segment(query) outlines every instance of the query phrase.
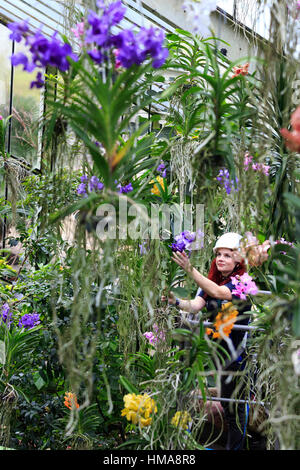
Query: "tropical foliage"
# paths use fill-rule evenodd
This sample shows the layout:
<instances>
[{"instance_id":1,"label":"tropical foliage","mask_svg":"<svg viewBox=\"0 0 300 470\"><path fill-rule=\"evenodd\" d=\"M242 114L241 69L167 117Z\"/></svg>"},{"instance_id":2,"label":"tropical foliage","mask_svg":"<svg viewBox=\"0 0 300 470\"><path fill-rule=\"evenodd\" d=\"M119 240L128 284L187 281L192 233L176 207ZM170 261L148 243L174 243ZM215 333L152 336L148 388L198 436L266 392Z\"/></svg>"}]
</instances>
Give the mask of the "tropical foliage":
<instances>
[{"instance_id":1,"label":"tropical foliage","mask_svg":"<svg viewBox=\"0 0 300 470\"><path fill-rule=\"evenodd\" d=\"M252 407L252 429L266 438L266 448L299 449L299 356L300 346L299 259L299 134L294 135L298 147L286 146L285 130L296 107L291 103L292 85L289 73L294 74L293 57L278 53L268 65L270 81L262 79L266 61L249 56L232 63L218 48L225 43L213 35L207 39L180 29L166 35L153 28L130 31L117 29L126 12L120 1L108 4L98 0L98 9L79 19L71 37L45 37L40 29L33 34L27 22L10 24L11 39L26 44L28 52L12 56L13 66L22 65L26 72L38 71L32 87L46 87L45 108L40 124L42 135L42 172L23 177L12 197L3 196L0 214L4 224L15 228L13 235L5 232L6 242L0 261L1 288L0 363L0 446L17 449L205 449L218 440L212 429L207 436L208 406L213 387L218 387L220 370L228 355L217 338L230 335L233 326L223 329L225 321L235 321L237 311L231 306L220 310L215 329L208 332L204 325L208 313L203 309L198 327L161 299L170 289L183 299L194 299L198 288L171 259L172 248L188 250L192 240L179 236L184 227L176 231L175 220L183 205L190 207L191 228L197 221L196 204L204 206L201 244L190 252L190 261L205 275L212 259L214 242L225 230L243 233L249 274L257 289L242 291L249 301L251 325L256 328L248 340L248 361L240 380L244 381L258 404ZM12 186L5 140L9 118L0 120L0 178ZM22 247L13 263L9 247ZM165 207L172 207L173 220L168 224ZM293 114L294 131L299 132L299 116ZM261 413L260 401L268 403L268 414ZM225 429L216 425L218 436ZM251 448L251 431L246 444Z\"/></svg>"}]
</instances>

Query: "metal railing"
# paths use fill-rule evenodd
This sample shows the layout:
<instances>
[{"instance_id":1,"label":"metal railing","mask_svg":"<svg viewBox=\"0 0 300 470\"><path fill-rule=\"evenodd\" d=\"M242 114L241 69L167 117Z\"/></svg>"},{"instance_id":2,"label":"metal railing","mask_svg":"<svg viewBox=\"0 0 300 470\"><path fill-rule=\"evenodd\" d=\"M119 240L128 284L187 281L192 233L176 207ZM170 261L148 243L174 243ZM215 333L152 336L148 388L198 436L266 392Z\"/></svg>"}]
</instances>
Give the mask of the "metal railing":
<instances>
[{"instance_id":1,"label":"metal railing","mask_svg":"<svg viewBox=\"0 0 300 470\"><path fill-rule=\"evenodd\" d=\"M266 406L267 404L266 402L253 400L247 400L231 398L215 397L208 396L204 398L201 394L195 396L201 400L203 400L206 402L212 401L221 402L239 403L242 404L253 404L257 405Z\"/></svg>"}]
</instances>

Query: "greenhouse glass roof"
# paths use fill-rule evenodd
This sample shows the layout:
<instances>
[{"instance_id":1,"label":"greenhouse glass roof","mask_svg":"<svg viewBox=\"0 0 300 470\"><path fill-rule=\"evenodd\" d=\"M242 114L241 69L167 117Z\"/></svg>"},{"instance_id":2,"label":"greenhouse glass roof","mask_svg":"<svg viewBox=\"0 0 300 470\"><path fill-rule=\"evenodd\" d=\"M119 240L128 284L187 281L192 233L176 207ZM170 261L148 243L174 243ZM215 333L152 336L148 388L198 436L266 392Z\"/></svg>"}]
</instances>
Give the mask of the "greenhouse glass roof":
<instances>
[{"instance_id":1,"label":"greenhouse glass roof","mask_svg":"<svg viewBox=\"0 0 300 470\"><path fill-rule=\"evenodd\" d=\"M32 27L35 28L43 24L44 33L51 35L55 29L63 32L64 24L65 2L58 0L1 0L0 9L0 16L6 21L17 21L28 18ZM267 5L264 6L264 15L258 15L257 4L257 0L247 0L243 3L232 0L219 0L217 4L219 9L232 16L237 20L266 38L267 24L269 21L269 9ZM126 18L123 22L125 28L130 25L147 26L151 24L161 27L167 31L172 31L178 26L146 5L147 2L142 2L138 0L125 0L122 2L128 6Z\"/></svg>"},{"instance_id":2,"label":"greenhouse glass roof","mask_svg":"<svg viewBox=\"0 0 300 470\"><path fill-rule=\"evenodd\" d=\"M29 2L25 0L1 0L0 13L7 21L18 21L29 18L32 28L38 27L42 24L44 25L43 29L45 33L51 35L53 31L62 29L62 22L64 7L62 3L54 0L49 0L45 1L41 0L32 0Z\"/></svg>"},{"instance_id":3,"label":"greenhouse glass roof","mask_svg":"<svg viewBox=\"0 0 300 470\"><path fill-rule=\"evenodd\" d=\"M0 7L0 15L2 15L4 20L11 21L19 21L28 17L33 28L38 27L42 24L44 25L43 29L45 33L51 35L54 30L62 31L64 26L64 20L63 20L65 8L63 2L54 0L33 0L29 2L25 0L2 0ZM141 6L134 0L127 0L122 2L128 6L126 18L123 22L124 27L136 25L139 26L144 25L148 27L151 23L161 27L168 31L173 31L176 25L170 25L169 22L165 21L159 16L147 9Z\"/></svg>"}]
</instances>

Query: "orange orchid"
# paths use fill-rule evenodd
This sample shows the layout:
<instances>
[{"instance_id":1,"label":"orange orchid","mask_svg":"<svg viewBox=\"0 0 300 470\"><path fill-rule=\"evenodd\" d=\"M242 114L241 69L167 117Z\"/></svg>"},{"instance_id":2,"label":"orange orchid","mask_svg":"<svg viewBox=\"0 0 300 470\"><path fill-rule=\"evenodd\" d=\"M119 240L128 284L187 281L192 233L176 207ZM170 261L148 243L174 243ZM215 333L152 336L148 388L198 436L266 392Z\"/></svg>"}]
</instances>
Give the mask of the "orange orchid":
<instances>
[{"instance_id":1,"label":"orange orchid","mask_svg":"<svg viewBox=\"0 0 300 470\"><path fill-rule=\"evenodd\" d=\"M213 339L218 338L223 338L224 336L229 337L230 334L237 316L238 316L238 311L236 310L231 302L227 302L227 303L222 305L222 309L216 317L214 325L215 331L210 328L206 328L206 334L210 335L211 333Z\"/></svg>"},{"instance_id":2,"label":"orange orchid","mask_svg":"<svg viewBox=\"0 0 300 470\"><path fill-rule=\"evenodd\" d=\"M210 335L214 333L214 330L211 328L206 328L205 333L208 335Z\"/></svg>"},{"instance_id":3,"label":"orange orchid","mask_svg":"<svg viewBox=\"0 0 300 470\"><path fill-rule=\"evenodd\" d=\"M294 112L291 116L291 121L292 131L288 131L285 127L279 131L284 138L286 147L290 149L292 151L300 153L300 105Z\"/></svg>"},{"instance_id":4,"label":"orange orchid","mask_svg":"<svg viewBox=\"0 0 300 470\"><path fill-rule=\"evenodd\" d=\"M233 67L234 74L233 77L235 77L239 75L243 75L244 76L248 74L249 70L249 63L247 63L241 66Z\"/></svg>"},{"instance_id":5,"label":"orange orchid","mask_svg":"<svg viewBox=\"0 0 300 470\"><path fill-rule=\"evenodd\" d=\"M73 405L74 406L77 408L79 408L79 404L78 404L76 395L74 393L70 392L67 392L66 391L64 399L65 398L64 404L67 408L72 409Z\"/></svg>"}]
</instances>

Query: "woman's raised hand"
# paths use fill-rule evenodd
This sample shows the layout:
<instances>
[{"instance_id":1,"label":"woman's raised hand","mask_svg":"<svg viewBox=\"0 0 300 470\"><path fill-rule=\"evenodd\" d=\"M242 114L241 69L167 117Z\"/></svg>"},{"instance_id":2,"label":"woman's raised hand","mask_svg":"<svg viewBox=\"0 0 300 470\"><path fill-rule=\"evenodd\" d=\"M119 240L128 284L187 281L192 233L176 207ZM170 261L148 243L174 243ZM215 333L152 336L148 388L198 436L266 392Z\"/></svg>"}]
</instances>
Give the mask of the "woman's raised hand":
<instances>
[{"instance_id":1,"label":"woman's raised hand","mask_svg":"<svg viewBox=\"0 0 300 470\"><path fill-rule=\"evenodd\" d=\"M185 252L181 252L178 251L174 252L173 253L172 260L174 261L180 266L187 272L191 272L192 270L193 269L189 259Z\"/></svg>"},{"instance_id":2,"label":"woman's raised hand","mask_svg":"<svg viewBox=\"0 0 300 470\"><path fill-rule=\"evenodd\" d=\"M176 298L173 292L172 291L168 293L168 297L167 297L163 295L161 298L162 301L165 302L163 301L168 301L169 304L174 305L175 305L176 301Z\"/></svg>"}]
</instances>

